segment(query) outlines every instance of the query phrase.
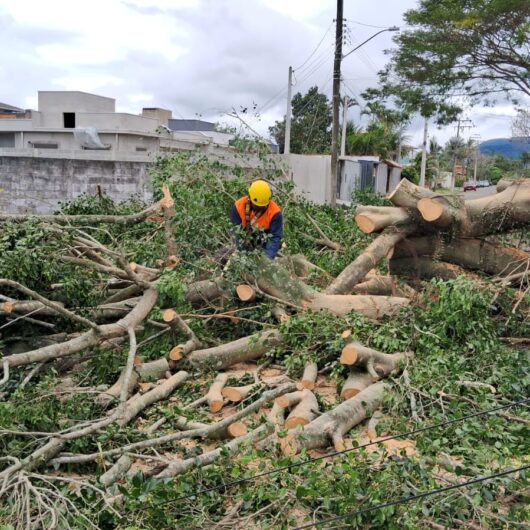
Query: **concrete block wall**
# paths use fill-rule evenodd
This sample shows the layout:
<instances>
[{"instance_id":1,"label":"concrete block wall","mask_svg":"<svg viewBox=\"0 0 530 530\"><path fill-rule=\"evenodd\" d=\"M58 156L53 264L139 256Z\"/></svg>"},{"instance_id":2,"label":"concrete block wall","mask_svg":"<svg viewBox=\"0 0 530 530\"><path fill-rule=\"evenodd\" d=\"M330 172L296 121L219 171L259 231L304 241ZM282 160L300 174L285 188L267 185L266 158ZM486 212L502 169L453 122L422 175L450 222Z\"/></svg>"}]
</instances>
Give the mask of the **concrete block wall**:
<instances>
[{"instance_id":1,"label":"concrete block wall","mask_svg":"<svg viewBox=\"0 0 530 530\"><path fill-rule=\"evenodd\" d=\"M24 213L43 214L50 213L57 209L59 203L71 200L83 193L97 194L99 185L102 191L115 200L125 200L135 193L148 202L152 199L146 162L95 160L82 160L2 156L0 160L0 211L4 213Z\"/></svg>"}]
</instances>

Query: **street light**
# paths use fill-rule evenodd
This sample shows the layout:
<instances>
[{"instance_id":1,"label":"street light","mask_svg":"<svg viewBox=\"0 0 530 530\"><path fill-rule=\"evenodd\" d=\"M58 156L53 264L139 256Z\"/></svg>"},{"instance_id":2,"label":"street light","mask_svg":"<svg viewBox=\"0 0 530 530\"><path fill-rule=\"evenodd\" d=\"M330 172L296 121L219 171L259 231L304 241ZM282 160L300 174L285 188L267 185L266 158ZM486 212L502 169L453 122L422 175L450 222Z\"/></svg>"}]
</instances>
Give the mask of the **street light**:
<instances>
[{"instance_id":1,"label":"street light","mask_svg":"<svg viewBox=\"0 0 530 530\"><path fill-rule=\"evenodd\" d=\"M394 32L399 31L400 28L396 26L391 26L393 27L386 28L381 30L370 37L350 51L346 54L342 56L342 60L343 60L352 53L359 49L361 47L368 42L380 34L387 31Z\"/></svg>"},{"instance_id":2,"label":"street light","mask_svg":"<svg viewBox=\"0 0 530 530\"><path fill-rule=\"evenodd\" d=\"M342 54L342 0L337 0L336 37L336 44L333 83L333 95L332 99L333 109L331 159L331 178L330 203L333 208L336 204L338 176L338 159L339 147L338 143L339 129L340 82L341 78L341 66L342 60L371 40L383 32L392 31L390 32L399 31L398 27L394 26L382 29L351 50L345 55Z\"/></svg>"}]
</instances>

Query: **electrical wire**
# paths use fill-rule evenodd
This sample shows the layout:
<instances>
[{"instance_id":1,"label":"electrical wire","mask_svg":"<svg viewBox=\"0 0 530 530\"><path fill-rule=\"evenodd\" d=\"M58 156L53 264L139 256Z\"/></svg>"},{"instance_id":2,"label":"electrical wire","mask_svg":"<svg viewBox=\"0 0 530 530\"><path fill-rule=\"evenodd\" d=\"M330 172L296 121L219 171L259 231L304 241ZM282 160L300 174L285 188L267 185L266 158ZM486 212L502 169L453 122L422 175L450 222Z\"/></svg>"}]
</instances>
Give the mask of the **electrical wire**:
<instances>
[{"instance_id":1,"label":"electrical wire","mask_svg":"<svg viewBox=\"0 0 530 530\"><path fill-rule=\"evenodd\" d=\"M316 47L306 60L299 66L293 69L295 70L299 70L303 68L306 63L310 60L319 48L324 40L325 38L328 34L333 24L333 22L331 22L323 36L319 42Z\"/></svg>"},{"instance_id":2,"label":"electrical wire","mask_svg":"<svg viewBox=\"0 0 530 530\"><path fill-rule=\"evenodd\" d=\"M384 29L389 26L378 26L364 23L356 21L349 21L349 23L351 23L363 26L368 27L379 29Z\"/></svg>"},{"instance_id":3,"label":"electrical wire","mask_svg":"<svg viewBox=\"0 0 530 530\"><path fill-rule=\"evenodd\" d=\"M371 446L380 444L387 441L398 439L414 435L437 428L444 427L470 419L490 414L530 402L530 397L522 400L516 401L499 407L477 412L464 416L429 426L420 428L396 435L386 437L381 439L356 446L345 450L332 452L325 455L278 467L255 475L251 477L243 478L231 481L223 484L200 490L192 494L175 498L160 504L161 505L183 500L191 499L203 494L235 486L244 483L253 481L263 477L300 467L312 463L317 462L359 450Z\"/></svg>"},{"instance_id":4,"label":"electrical wire","mask_svg":"<svg viewBox=\"0 0 530 530\"><path fill-rule=\"evenodd\" d=\"M370 507L327 519L317 522L311 523L293 528L292 530L302 530L338 521L379 510L388 507L395 506L449 491L466 487L475 484L480 483L530 469L530 464L513 469L511 469L475 479L465 482L431 490L407 497L405 497ZM351 528L351 525L346 526Z\"/></svg>"}]
</instances>

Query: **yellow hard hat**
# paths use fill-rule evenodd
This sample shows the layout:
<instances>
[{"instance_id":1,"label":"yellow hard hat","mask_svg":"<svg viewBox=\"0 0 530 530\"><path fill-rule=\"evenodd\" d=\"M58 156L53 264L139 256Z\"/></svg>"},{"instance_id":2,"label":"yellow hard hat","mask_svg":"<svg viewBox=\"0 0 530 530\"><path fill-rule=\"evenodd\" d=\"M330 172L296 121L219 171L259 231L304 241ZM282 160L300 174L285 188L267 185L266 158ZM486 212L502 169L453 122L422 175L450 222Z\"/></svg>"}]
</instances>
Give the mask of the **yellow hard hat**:
<instances>
[{"instance_id":1,"label":"yellow hard hat","mask_svg":"<svg viewBox=\"0 0 530 530\"><path fill-rule=\"evenodd\" d=\"M269 185L266 181L262 180L257 180L252 183L249 188L248 192L251 202L255 205L261 207L266 206L269 204L271 197L271 189Z\"/></svg>"}]
</instances>

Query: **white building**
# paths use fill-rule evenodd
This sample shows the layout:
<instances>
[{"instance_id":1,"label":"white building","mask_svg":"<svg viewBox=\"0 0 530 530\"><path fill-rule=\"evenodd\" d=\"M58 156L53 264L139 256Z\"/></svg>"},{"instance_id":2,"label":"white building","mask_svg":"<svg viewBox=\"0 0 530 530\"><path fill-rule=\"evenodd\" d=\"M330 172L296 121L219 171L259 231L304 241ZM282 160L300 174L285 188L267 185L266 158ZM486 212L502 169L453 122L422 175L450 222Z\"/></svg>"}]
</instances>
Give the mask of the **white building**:
<instances>
[{"instance_id":1,"label":"white building","mask_svg":"<svg viewBox=\"0 0 530 530\"><path fill-rule=\"evenodd\" d=\"M213 131L173 131L168 128L169 121L173 121L171 110L152 108L144 108L141 115L115 112L115 99L77 91L38 91L38 110L27 112L24 118L19 118L20 114L16 118L4 119L0 115L0 150L2 154L13 155L15 149L20 155L25 154L48 156L53 155L47 150L54 150L57 155L68 154L74 159L76 151L108 151L108 156L100 155L95 158L113 158L117 155L146 155L163 151L191 150L201 146L204 150L218 146L228 147L231 136Z\"/></svg>"}]
</instances>

